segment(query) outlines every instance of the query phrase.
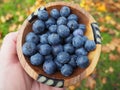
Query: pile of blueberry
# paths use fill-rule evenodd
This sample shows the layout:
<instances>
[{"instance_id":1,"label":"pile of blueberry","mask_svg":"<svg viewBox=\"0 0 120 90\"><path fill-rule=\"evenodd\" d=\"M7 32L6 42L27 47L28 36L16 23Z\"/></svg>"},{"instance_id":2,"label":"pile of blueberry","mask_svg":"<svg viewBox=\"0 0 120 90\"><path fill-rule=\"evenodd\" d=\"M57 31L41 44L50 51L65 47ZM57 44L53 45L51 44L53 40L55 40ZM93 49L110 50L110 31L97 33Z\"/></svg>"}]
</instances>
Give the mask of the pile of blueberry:
<instances>
[{"instance_id":1,"label":"pile of blueberry","mask_svg":"<svg viewBox=\"0 0 120 90\"><path fill-rule=\"evenodd\" d=\"M70 76L73 72L73 71L76 67L85 68L89 65L89 60L87 56L88 53L96 48L95 42L92 40L88 40L88 39L84 34L86 30L86 26L83 24L79 24L78 21L78 16L74 14L72 14L70 8L66 6L63 6L60 10L56 9L52 9L49 14L46 9L38 11L38 16L37 14L38 19L33 23L32 28L33 31L28 33L26 36L25 41L26 41L23 45L22 50L24 55L30 58L30 63L33 65L37 66L42 65L44 72L48 74L53 74L58 71L60 71L62 75L66 76Z\"/></svg>"}]
</instances>

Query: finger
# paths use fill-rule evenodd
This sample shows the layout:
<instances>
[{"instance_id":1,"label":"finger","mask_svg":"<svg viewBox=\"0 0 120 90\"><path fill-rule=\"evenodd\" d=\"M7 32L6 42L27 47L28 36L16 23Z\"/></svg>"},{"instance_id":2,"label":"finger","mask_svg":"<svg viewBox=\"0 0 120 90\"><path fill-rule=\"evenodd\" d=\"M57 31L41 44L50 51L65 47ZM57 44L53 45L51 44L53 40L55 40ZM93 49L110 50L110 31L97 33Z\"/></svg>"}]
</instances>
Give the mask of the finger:
<instances>
[{"instance_id":1,"label":"finger","mask_svg":"<svg viewBox=\"0 0 120 90\"><path fill-rule=\"evenodd\" d=\"M1 47L0 55L2 58L2 60L7 60L4 62L7 62L8 60L8 62L12 60L17 60L13 58L16 58L16 45L17 33L19 32L14 32L12 33L8 33L10 34L6 35L3 41L3 43Z\"/></svg>"},{"instance_id":2,"label":"finger","mask_svg":"<svg viewBox=\"0 0 120 90\"><path fill-rule=\"evenodd\" d=\"M40 86L38 82L34 81L33 81L31 90L39 90L40 88Z\"/></svg>"},{"instance_id":3,"label":"finger","mask_svg":"<svg viewBox=\"0 0 120 90\"><path fill-rule=\"evenodd\" d=\"M40 84L40 90L53 90L52 87L44 84Z\"/></svg>"},{"instance_id":4,"label":"finger","mask_svg":"<svg viewBox=\"0 0 120 90\"><path fill-rule=\"evenodd\" d=\"M46 90L66 90L63 88L58 88L50 86L44 84L40 84L40 90L44 90L43 89ZM44 88L45 88L46 89L44 89Z\"/></svg>"}]
</instances>

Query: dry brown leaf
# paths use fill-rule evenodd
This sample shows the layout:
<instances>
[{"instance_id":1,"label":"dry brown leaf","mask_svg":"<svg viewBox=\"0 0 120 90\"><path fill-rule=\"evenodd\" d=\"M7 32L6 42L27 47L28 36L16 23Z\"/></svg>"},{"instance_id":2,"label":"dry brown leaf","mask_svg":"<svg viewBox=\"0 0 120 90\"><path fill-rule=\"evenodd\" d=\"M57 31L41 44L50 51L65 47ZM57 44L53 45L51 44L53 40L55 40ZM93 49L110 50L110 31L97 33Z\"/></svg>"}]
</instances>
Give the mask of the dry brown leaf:
<instances>
[{"instance_id":1,"label":"dry brown leaf","mask_svg":"<svg viewBox=\"0 0 120 90\"><path fill-rule=\"evenodd\" d=\"M72 85L68 87L68 90L75 90L75 86Z\"/></svg>"},{"instance_id":2,"label":"dry brown leaf","mask_svg":"<svg viewBox=\"0 0 120 90\"><path fill-rule=\"evenodd\" d=\"M119 56L111 53L110 55L109 53L109 58L111 61L115 61L119 59Z\"/></svg>"},{"instance_id":3,"label":"dry brown leaf","mask_svg":"<svg viewBox=\"0 0 120 90\"><path fill-rule=\"evenodd\" d=\"M12 17L13 19L13 15L10 13L8 13L5 17L7 21L11 19Z\"/></svg>"},{"instance_id":4,"label":"dry brown leaf","mask_svg":"<svg viewBox=\"0 0 120 90\"><path fill-rule=\"evenodd\" d=\"M120 30L120 24L117 24L116 27L116 29Z\"/></svg>"},{"instance_id":5,"label":"dry brown leaf","mask_svg":"<svg viewBox=\"0 0 120 90\"><path fill-rule=\"evenodd\" d=\"M4 23L6 22L6 20L4 16L1 16L0 19L1 22Z\"/></svg>"},{"instance_id":6,"label":"dry brown leaf","mask_svg":"<svg viewBox=\"0 0 120 90\"><path fill-rule=\"evenodd\" d=\"M91 77L90 76L87 78L86 87L87 87L91 89L92 90L94 89L96 85L96 81Z\"/></svg>"},{"instance_id":7,"label":"dry brown leaf","mask_svg":"<svg viewBox=\"0 0 120 90\"><path fill-rule=\"evenodd\" d=\"M17 10L16 15L20 16L20 12L18 11Z\"/></svg>"},{"instance_id":8,"label":"dry brown leaf","mask_svg":"<svg viewBox=\"0 0 120 90\"><path fill-rule=\"evenodd\" d=\"M10 1L11 0L3 0L4 3L6 3Z\"/></svg>"},{"instance_id":9,"label":"dry brown leaf","mask_svg":"<svg viewBox=\"0 0 120 90\"><path fill-rule=\"evenodd\" d=\"M24 18L21 14L18 19L19 22L21 22L25 19Z\"/></svg>"},{"instance_id":10,"label":"dry brown leaf","mask_svg":"<svg viewBox=\"0 0 120 90\"><path fill-rule=\"evenodd\" d=\"M120 46L117 47L117 51L120 55Z\"/></svg>"},{"instance_id":11,"label":"dry brown leaf","mask_svg":"<svg viewBox=\"0 0 120 90\"><path fill-rule=\"evenodd\" d=\"M9 27L9 32L12 32L16 30L17 26L18 25L14 24Z\"/></svg>"},{"instance_id":12,"label":"dry brown leaf","mask_svg":"<svg viewBox=\"0 0 120 90\"><path fill-rule=\"evenodd\" d=\"M109 67L109 72L111 73L115 72L114 71L113 67Z\"/></svg>"},{"instance_id":13,"label":"dry brown leaf","mask_svg":"<svg viewBox=\"0 0 120 90\"><path fill-rule=\"evenodd\" d=\"M101 23L105 22L105 19L103 17L99 17L101 18L98 18L98 21Z\"/></svg>"},{"instance_id":14,"label":"dry brown leaf","mask_svg":"<svg viewBox=\"0 0 120 90\"><path fill-rule=\"evenodd\" d=\"M105 46L109 47L110 50L113 51L117 48L116 47L114 44L110 43Z\"/></svg>"},{"instance_id":15,"label":"dry brown leaf","mask_svg":"<svg viewBox=\"0 0 120 90\"><path fill-rule=\"evenodd\" d=\"M17 28L18 31L21 27L21 24L19 24Z\"/></svg>"},{"instance_id":16,"label":"dry brown leaf","mask_svg":"<svg viewBox=\"0 0 120 90\"><path fill-rule=\"evenodd\" d=\"M115 30L109 29L108 33L111 35L115 35L116 34Z\"/></svg>"},{"instance_id":17,"label":"dry brown leaf","mask_svg":"<svg viewBox=\"0 0 120 90\"><path fill-rule=\"evenodd\" d=\"M108 46L104 45L102 47L102 51L103 53L107 53L111 52L111 50Z\"/></svg>"},{"instance_id":18,"label":"dry brown leaf","mask_svg":"<svg viewBox=\"0 0 120 90\"><path fill-rule=\"evenodd\" d=\"M107 32L108 30L109 29L103 26L100 26L100 32Z\"/></svg>"},{"instance_id":19,"label":"dry brown leaf","mask_svg":"<svg viewBox=\"0 0 120 90\"><path fill-rule=\"evenodd\" d=\"M105 77L103 78L102 79L102 84L106 84L107 80L107 78Z\"/></svg>"}]
</instances>

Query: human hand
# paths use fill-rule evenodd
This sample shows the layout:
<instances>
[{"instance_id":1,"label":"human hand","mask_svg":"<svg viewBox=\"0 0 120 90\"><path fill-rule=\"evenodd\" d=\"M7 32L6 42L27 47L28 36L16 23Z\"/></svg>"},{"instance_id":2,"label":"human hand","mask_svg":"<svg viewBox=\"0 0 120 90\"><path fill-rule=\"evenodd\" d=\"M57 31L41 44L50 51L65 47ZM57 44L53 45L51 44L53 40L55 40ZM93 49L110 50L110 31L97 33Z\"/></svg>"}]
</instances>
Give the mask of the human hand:
<instances>
[{"instance_id":1,"label":"human hand","mask_svg":"<svg viewBox=\"0 0 120 90\"><path fill-rule=\"evenodd\" d=\"M17 56L16 48L16 44L17 32L13 32L15 33L11 33L7 35L4 39L3 43L1 47L0 54L0 90L65 90L62 88L56 88L44 85L45 84L41 84L29 77L23 69L20 64Z\"/></svg>"}]
</instances>

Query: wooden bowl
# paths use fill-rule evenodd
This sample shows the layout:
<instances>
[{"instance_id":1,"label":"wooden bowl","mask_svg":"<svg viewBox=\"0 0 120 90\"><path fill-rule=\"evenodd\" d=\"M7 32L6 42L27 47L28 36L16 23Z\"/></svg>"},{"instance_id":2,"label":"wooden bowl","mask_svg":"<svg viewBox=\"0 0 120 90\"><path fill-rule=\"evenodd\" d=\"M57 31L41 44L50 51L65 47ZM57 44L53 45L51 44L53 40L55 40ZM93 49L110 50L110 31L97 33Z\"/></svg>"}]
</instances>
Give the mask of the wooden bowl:
<instances>
[{"instance_id":1,"label":"wooden bowl","mask_svg":"<svg viewBox=\"0 0 120 90\"><path fill-rule=\"evenodd\" d=\"M97 24L93 17L87 12L81 8L77 4L73 4L64 2L55 2L53 3L49 3L49 4L45 6L45 8L48 12L52 9L55 8L59 9L63 6L67 6L71 8L71 12L79 16L79 23L82 23L86 25L87 26L87 30L86 30L85 34L90 40L94 40L96 44L96 49L88 54L88 57L90 61L90 65L85 69L78 68L74 70L74 72L71 76L67 77L63 76L60 72L56 72L55 74L49 75L44 72L40 66L39 67L31 65L29 61L29 58L25 57L22 52L22 46L25 41L25 37L31 30L32 32L32 28L31 28L33 23L37 18L37 11L41 9L40 8L30 15L24 22L19 31L19 33L17 41L17 53L21 64L24 69L28 74L30 76L34 79L41 83L55 87L60 87L58 88L65 87L71 85L73 85L80 81L92 73L96 66L97 62L98 62L101 51L101 37L99 29Z\"/></svg>"}]
</instances>

